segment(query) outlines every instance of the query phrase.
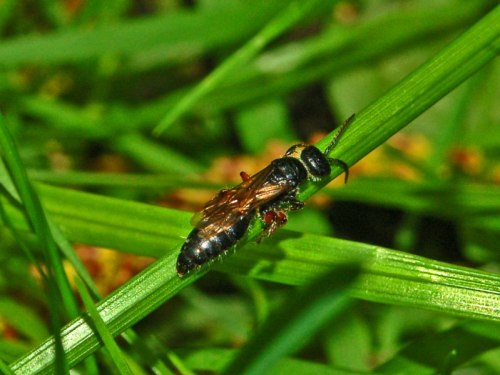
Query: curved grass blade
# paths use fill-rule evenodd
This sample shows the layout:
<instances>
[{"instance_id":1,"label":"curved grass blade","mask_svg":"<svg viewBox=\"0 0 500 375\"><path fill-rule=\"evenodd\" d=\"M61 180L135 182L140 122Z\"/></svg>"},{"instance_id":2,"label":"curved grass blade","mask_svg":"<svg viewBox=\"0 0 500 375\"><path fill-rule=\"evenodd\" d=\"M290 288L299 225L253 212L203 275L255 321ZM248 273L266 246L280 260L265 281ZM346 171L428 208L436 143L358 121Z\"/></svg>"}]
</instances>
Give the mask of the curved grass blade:
<instances>
[{"instance_id":1,"label":"curved grass blade","mask_svg":"<svg viewBox=\"0 0 500 375\"><path fill-rule=\"evenodd\" d=\"M203 272L180 280L175 271L175 265L178 254L174 251L163 257L131 280L126 284L115 291L97 304L97 309L111 335L115 336L129 328L154 310L168 299L172 297L187 285L203 276ZM98 349L101 344L84 318L80 317L64 327L61 332L62 339L66 353L66 357L69 365L73 366L91 353ZM14 370L23 373L53 373L53 356L54 338L49 338L37 348L11 365Z\"/></svg>"},{"instance_id":2,"label":"curved grass blade","mask_svg":"<svg viewBox=\"0 0 500 375\"><path fill-rule=\"evenodd\" d=\"M13 375L15 374L4 361L0 359L0 372L4 375Z\"/></svg>"},{"instance_id":3,"label":"curved grass blade","mask_svg":"<svg viewBox=\"0 0 500 375\"><path fill-rule=\"evenodd\" d=\"M2 154L15 186L23 203L31 225L39 240L45 255L48 272L48 277L44 278L48 287L51 311L50 318L52 329L55 335L55 360L56 368L59 373L67 373L68 369L60 334L60 328L62 324L62 317L59 311L59 307L63 302L65 307L76 316L76 303L72 298L72 294L66 277L62 268L62 264L55 243L50 235L50 231L42 207L38 198L30 183L13 139L1 114L0 115L0 145Z\"/></svg>"},{"instance_id":4,"label":"curved grass blade","mask_svg":"<svg viewBox=\"0 0 500 375\"><path fill-rule=\"evenodd\" d=\"M238 349L214 348L198 348L183 353L183 358L186 364L191 368L201 372L207 372L220 373L235 357L238 353ZM352 371L333 368L332 366L299 359L291 358L282 358L274 367L273 370L274 374L299 375L353 375Z\"/></svg>"},{"instance_id":5,"label":"curved grass blade","mask_svg":"<svg viewBox=\"0 0 500 375\"><path fill-rule=\"evenodd\" d=\"M211 11L188 12L184 11L171 12L155 17L147 17L126 21L108 23L92 30L78 28L41 36L39 34L3 41L0 47L0 67L14 67L33 64L60 64L86 61L100 58L106 54L118 54L134 59L137 67L147 68L142 60L148 60L147 55L161 53L161 63L173 64L179 62L179 48L185 52L181 58L193 57L241 40L255 32L286 3L282 0L270 2L261 0L250 3L224 4ZM253 14L249 22L245 22L247 14ZM222 23L225 27L221 28Z\"/></svg>"},{"instance_id":6,"label":"curved grass blade","mask_svg":"<svg viewBox=\"0 0 500 375\"><path fill-rule=\"evenodd\" d=\"M312 280L320 273L325 272L339 264L356 262L364 264L363 272L353 289L353 295L360 298L385 303L398 304L441 311L472 318L479 318L500 321L500 276L488 273L455 266L396 251L316 235L300 234L284 230L259 245L249 244L232 257L228 257L223 263L216 263L214 267L225 272L244 274L259 279L293 285L304 285ZM175 263L180 242L169 253L111 295L98 304L98 309L113 336L131 326L202 274L195 274L193 278L179 279L175 272ZM86 355L99 347L99 342L83 319L77 319L64 328L62 332L69 364L77 363ZM53 338L49 340L12 365L20 371L50 371L53 358ZM135 211L124 212L123 223L129 215L143 221L143 225L158 226L157 222L141 208ZM135 237L136 233L129 233L129 239Z\"/></svg>"},{"instance_id":7,"label":"curved grass blade","mask_svg":"<svg viewBox=\"0 0 500 375\"><path fill-rule=\"evenodd\" d=\"M272 369L278 360L285 356L293 353L307 343L307 339L311 337L329 320L343 312L349 303L348 290L358 275L358 268L352 265L343 265L334 268L317 278L302 290L289 297L275 314L271 315L223 372L224 375L237 374L256 375L272 373Z\"/></svg>"},{"instance_id":8,"label":"curved grass blade","mask_svg":"<svg viewBox=\"0 0 500 375\"><path fill-rule=\"evenodd\" d=\"M98 312L87 289L81 280L77 278L76 283L81 297L99 337L102 341L104 346L108 351L111 359L116 368L117 372L120 374L131 375L133 374L121 351Z\"/></svg>"},{"instance_id":9,"label":"curved grass blade","mask_svg":"<svg viewBox=\"0 0 500 375\"><path fill-rule=\"evenodd\" d=\"M336 156L346 154L341 159L351 163L358 159L388 137L421 112L495 57L498 49L497 41L500 25L500 7L497 7L435 59L411 76L364 112L358 114L357 122L347 131L343 140L335 150ZM443 269L443 263L422 262L422 258L415 257L382 251L384 261L391 261L392 267L401 260L412 267L403 268L398 284L404 279L405 272L410 272L409 290L422 292L417 296L394 295L392 290L384 290L384 284L389 276L375 274L377 282L372 290L369 282L360 289L360 296L375 300L408 304L494 320L498 320L498 289L498 277L489 274L452 267ZM143 228L140 237L132 226L119 233L119 247L130 248L139 245L159 251L165 248L161 233L171 223L174 235L168 241L173 241L175 236L180 236L179 228L187 228L187 221L182 214L171 216L177 218L168 223L161 223L147 214L154 209L137 207L136 216L121 216L129 207L122 209L118 206L118 212L112 212L118 220L114 227L122 230L125 217ZM243 252L227 261L223 270L234 272L242 267L261 277L278 276L274 279L298 285L325 264L317 262L318 256L312 252L309 264L304 264L304 255L295 263L279 263L276 273L262 273L262 267L273 268L273 260L280 260L283 256L279 250L269 254L259 254L260 258L237 264L235 260L250 252ZM148 281L141 296L147 299L145 292L159 295L152 309L168 297L166 284L170 284L170 296L182 287L179 282L164 280L171 275L163 275L157 268L160 264L173 273L175 254L158 262L140 276ZM84 355L98 346L97 342L90 332L82 328L85 335L76 338L74 329L84 326L78 319L68 326L64 332L76 344L68 350L72 362L77 362ZM134 310L130 305L114 308L110 298L101 304L117 314L109 317L115 333L139 320L149 309L127 312L127 308ZM76 209L68 216L81 224L90 223L85 234L87 238L109 243L113 241L107 226L105 234L95 221L95 211L87 213ZM16 363L17 368L36 368L35 363L40 363L41 368L49 368L52 344L49 339L47 343ZM436 278L444 283L438 286L439 293L446 297L446 286L462 292L450 295L452 307L448 309L447 300L425 298L424 289L419 287L419 277L435 292L433 285ZM113 296L117 305L137 296L126 294L128 290L139 291L133 283L125 286ZM302 198L306 198L320 188L311 184L304 192ZM60 212L64 210L53 197L53 209ZM366 254L369 258L378 257L379 249L371 247L373 254ZM350 251L364 250L343 244ZM462 277L468 289L458 285ZM134 245L127 244L125 239L134 240ZM96 210L102 209L95 198ZM426 79L426 74L431 74L432 80ZM145 227L145 223L152 225L153 229ZM422 80L427 84L419 85L418 80ZM88 214L87 218L82 220L80 216ZM461 297L466 297L465 303L461 303ZM163 291L156 294L155 287ZM321 144L326 145L329 140L324 140ZM449 278L452 285L446 285ZM454 279L456 268L458 277ZM425 266L431 267L429 273ZM253 268L257 264L261 269ZM137 219L142 215L143 221Z\"/></svg>"},{"instance_id":10,"label":"curved grass blade","mask_svg":"<svg viewBox=\"0 0 500 375\"><path fill-rule=\"evenodd\" d=\"M377 373L386 374L416 373L424 375L451 373L456 368L477 356L500 345L500 325L487 322L469 321L460 325L436 334L427 335L414 341L403 349L393 358L375 369Z\"/></svg>"},{"instance_id":11,"label":"curved grass blade","mask_svg":"<svg viewBox=\"0 0 500 375\"><path fill-rule=\"evenodd\" d=\"M331 157L342 155L341 160L345 161L348 165L352 165L401 129L495 58L500 48L500 6L497 6L473 26L419 68L410 74L387 93L361 111L342 137L342 141L336 147ZM317 183L310 183L300 192L300 198L305 200L327 183L342 172L342 168L333 168L331 178ZM336 135L333 131L329 136L324 138L317 144L320 149L324 149Z\"/></svg>"},{"instance_id":12,"label":"curved grass blade","mask_svg":"<svg viewBox=\"0 0 500 375\"><path fill-rule=\"evenodd\" d=\"M204 79L191 91L174 106L160 122L154 130L154 135L159 135L183 115L191 109L200 99L212 91L232 73L258 54L265 46L271 42L288 29L308 15L313 11L318 11L326 5L331 6L333 1L316 0L298 1L294 0L281 12L274 18L259 32L242 47L226 60Z\"/></svg>"},{"instance_id":13,"label":"curved grass blade","mask_svg":"<svg viewBox=\"0 0 500 375\"><path fill-rule=\"evenodd\" d=\"M225 259L224 264L216 263L213 267L222 271L241 274L264 280L293 285L303 285L313 280L315 275L324 272L337 265L345 263L359 262L363 264L363 271L352 291L356 297L377 302L396 304L445 312L470 318L500 321L500 275L453 265L406 253L366 244L351 242L313 234L299 233L283 230L260 244L249 244L234 256Z\"/></svg>"}]
</instances>

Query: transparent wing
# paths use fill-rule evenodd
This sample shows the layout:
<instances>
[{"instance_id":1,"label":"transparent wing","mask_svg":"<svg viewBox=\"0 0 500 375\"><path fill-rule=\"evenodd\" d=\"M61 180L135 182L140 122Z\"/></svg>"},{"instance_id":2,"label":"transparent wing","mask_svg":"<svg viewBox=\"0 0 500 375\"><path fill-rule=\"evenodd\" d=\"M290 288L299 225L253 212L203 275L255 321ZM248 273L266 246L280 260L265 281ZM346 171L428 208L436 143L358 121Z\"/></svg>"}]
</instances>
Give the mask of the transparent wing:
<instances>
[{"instance_id":1,"label":"transparent wing","mask_svg":"<svg viewBox=\"0 0 500 375\"><path fill-rule=\"evenodd\" d=\"M235 223L243 216L254 210L286 191L287 186L274 183L270 183L268 178L274 168L270 165L235 187L234 188L221 190L212 200L208 201L202 211L194 216L193 225L198 228L210 226L221 227L226 227Z\"/></svg>"}]
</instances>

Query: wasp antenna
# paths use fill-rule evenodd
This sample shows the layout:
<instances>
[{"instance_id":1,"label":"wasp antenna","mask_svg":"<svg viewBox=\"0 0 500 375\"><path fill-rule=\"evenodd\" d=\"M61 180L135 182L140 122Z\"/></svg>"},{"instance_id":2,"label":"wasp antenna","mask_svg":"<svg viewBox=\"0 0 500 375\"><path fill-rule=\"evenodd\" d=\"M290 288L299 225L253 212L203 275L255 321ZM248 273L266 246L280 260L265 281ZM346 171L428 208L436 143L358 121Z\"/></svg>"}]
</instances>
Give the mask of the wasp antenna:
<instances>
[{"instance_id":1,"label":"wasp antenna","mask_svg":"<svg viewBox=\"0 0 500 375\"><path fill-rule=\"evenodd\" d=\"M324 152L325 155L328 155L335 146L337 143L340 137L348 126L354 119L356 114L352 114L347 120L345 120L343 124L342 124L330 143L329 144L326 148Z\"/></svg>"}]
</instances>

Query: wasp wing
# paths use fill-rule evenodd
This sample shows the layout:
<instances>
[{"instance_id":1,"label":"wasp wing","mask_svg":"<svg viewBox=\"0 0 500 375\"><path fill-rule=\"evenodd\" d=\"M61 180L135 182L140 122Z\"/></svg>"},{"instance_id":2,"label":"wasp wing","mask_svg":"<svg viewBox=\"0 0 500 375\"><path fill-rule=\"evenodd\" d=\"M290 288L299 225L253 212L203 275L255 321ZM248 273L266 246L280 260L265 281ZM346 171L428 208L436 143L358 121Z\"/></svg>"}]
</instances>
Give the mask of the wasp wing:
<instances>
[{"instance_id":1,"label":"wasp wing","mask_svg":"<svg viewBox=\"0 0 500 375\"><path fill-rule=\"evenodd\" d=\"M270 165L233 188L221 190L214 198L207 203L201 213L196 216L197 220L194 225L199 228L215 225L221 227L227 227L237 222L242 216L247 214L278 196L286 190L286 186L270 182L269 177L273 170L272 164Z\"/></svg>"}]
</instances>

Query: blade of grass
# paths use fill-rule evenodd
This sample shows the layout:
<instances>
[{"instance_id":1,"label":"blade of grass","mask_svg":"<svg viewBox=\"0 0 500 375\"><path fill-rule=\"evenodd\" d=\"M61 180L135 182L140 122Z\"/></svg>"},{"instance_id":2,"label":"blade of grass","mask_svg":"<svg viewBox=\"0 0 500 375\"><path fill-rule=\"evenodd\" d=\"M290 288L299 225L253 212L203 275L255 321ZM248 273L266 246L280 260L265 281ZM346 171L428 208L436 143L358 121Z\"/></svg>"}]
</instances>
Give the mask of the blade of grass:
<instances>
[{"instance_id":1,"label":"blade of grass","mask_svg":"<svg viewBox=\"0 0 500 375\"><path fill-rule=\"evenodd\" d=\"M190 368L200 371L207 371L216 373L220 373L237 354L237 349L207 348L197 348L196 350L192 350L184 353L183 358ZM288 358L284 358L277 363L273 370L273 374L302 375L308 374L315 375L352 375L353 373L348 370L335 369L330 365L325 365L300 359Z\"/></svg>"},{"instance_id":2,"label":"blade of grass","mask_svg":"<svg viewBox=\"0 0 500 375\"><path fill-rule=\"evenodd\" d=\"M188 188L211 189L217 190L223 187L220 183L218 184L204 180L199 175L187 176L185 174L175 174L171 173L165 174L134 174L112 173L98 173L82 171L61 171L39 170L29 170L29 176L34 180L55 185L60 185L97 186L101 187L106 186L135 189L155 189L180 188L184 187Z\"/></svg>"},{"instance_id":3,"label":"blade of grass","mask_svg":"<svg viewBox=\"0 0 500 375\"><path fill-rule=\"evenodd\" d=\"M46 322L36 315L34 311L26 306L8 297L4 296L0 302L0 316L2 317L2 321L6 321L12 327L22 336L26 338L31 342L37 343L46 338L49 333L46 326Z\"/></svg>"},{"instance_id":4,"label":"blade of grass","mask_svg":"<svg viewBox=\"0 0 500 375\"><path fill-rule=\"evenodd\" d=\"M428 181L409 184L405 181L382 178L361 178L340 189L327 189L326 191L332 198L347 201L359 202L398 209L418 214L430 215L438 218L466 220L488 216L493 217L498 216L500 211L500 192L496 187L487 185L471 185L458 182L444 182Z\"/></svg>"},{"instance_id":5,"label":"blade of grass","mask_svg":"<svg viewBox=\"0 0 500 375\"><path fill-rule=\"evenodd\" d=\"M2 115L0 113L0 149L15 186L24 205L29 219L44 251L47 266L48 276L44 280L47 284L49 292L49 298L51 309L50 319L53 331L55 335L55 360L56 368L59 373L67 373L68 369L60 334L60 328L62 324L62 318L59 311L61 297L66 308L76 316L76 303L71 299L72 295L67 278L64 273L60 259L54 242L50 235L47 222L40 202L30 183L22 163L13 139L9 131Z\"/></svg>"},{"instance_id":6,"label":"blade of grass","mask_svg":"<svg viewBox=\"0 0 500 375\"><path fill-rule=\"evenodd\" d=\"M475 21L493 4L490 0L463 3L459 2L430 9L427 5L401 13L397 17L391 14L358 25L338 26L315 37L265 53L252 64L238 71L236 83L233 74L228 78L223 87L219 87L208 96L203 97L194 110L202 114L216 114L258 99L278 96L326 77L329 78L361 64L369 64L398 52L403 48L411 48L426 39L438 35L444 38L455 31ZM19 108L24 112L45 122L50 126L80 137L100 138L123 134L123 129L149 129L151 123L157 122L164 116L166 108L171 108L186 94L184 88L160 99L148 101L146 105L136 106L129 105L97 113L87 106L83 109L57 100L48 100L38 97L24 97L18 100ZM383 29L383 37L377 35Z\"/></svg>"},{"instance_id":7,"label":"blade of grass","mask_svg":"<svg viewBox=\"0 0 500 375\"><path fill-rule=\"evenodd\" d=\"M55 225L50 219L49 221L50 229L56 243L66 257L77 272L78 276L85 282L95 298L102 298L90 275L74 252L73 249L68 241L61 232L57 225ZM93 356L85 359L85 363L88 373L97 373L97 364ZM145 346L144 342L141 343L141 339L130 329L123 333L123 337L129 341L131 336L134 336L137 343ZM14 231L16 231L10 222L9 217L6 217L1 200L0 203L0 214L6 224ZM39 274L43 274L42 269ZM161 362L156 357L156 361ZM18 239L21 243L22 246L22 240ZM32 256L29 252L28 256ZM158 364L160 367L161 363Z\"/></svg>"},{"instance_id":8,"label":"blade of grass","mask_svg":"<svg viewBox=\"0 0 500 375\"><path fill-rule=\"evenodd\" d=\"M160 340L155 335L151 334L147 335L147 340L141 340L135 331L128 329L124 338L127 342L140 357L143 363L148 364L152 372L159 375L175 375L165 363L165 353L169 352L169 349L165 347L164 343Z\"/></svg>"},{"instance_id":9,"label":"blade of grass","mask_svg":"<svg viewBox=\"0 0 500 375\"><path fill-rule=\"evenodd\" d=\"M90 317L97 334L102 341L104 346L108 351L113 364L115 365L116 371L120 374L133 374L121 351L100 315L88 291L82 281L77 277L76 282L80 295Z\"/></svg>"},{"instance_id":10,"label":"blade of grass","mask_svg":"<svg viewBox=\"0 0 500 375\"><path fill-rule=\"evenodd\" d=\"M121 287L98 303L97 310L112 336L115 336L133 325L147 315L190 283L203 276L203 272L190 278L180 279L175 272L175 265L177 257L176 252L171 252L159 260L128 282L125 286ZM101 344L84 318L81 317L66 325L61 332L68 362L71 367L99 348ZM23 373L51 373L53 369L53 363L54 357L53 353L54 339L50 338L37 348L11 365L14 370Z\"/></svg>"},{"instance_id":11,"label":"blade of grass","mask_svg":"<svg viewBox=\"0 0 500 375\"><path fill-rule=\"evenodd\" d=\"M91 243L98 243L104 246L110 247L114 244L119 248L139 253L157 256L163 253L168 248L177 247L182 241L181 237L187 233L190 227L188 223L190 214L176 211L108 198L94 196L78 192L73 192L58 188L51 188L45 187L40 190L44 198L50 202L47 206L54 217L62 223L67 223L67 227L62 226L71 239ZM253 251L264 259L273 259L278 253L266 244L273 240L273 237L256 247ZM458 200L476 202L481 211L482 204L465 194ZM478 190L478 199L487 195L482 190ZM224 263L224 268L231 264L231 258ZM365 251L375 251L373 247L368 246ZM404 263L404 256L397 261ZM317 240L317 238L310 238L311 243ZM306 253L311 248L302 248ZM362 247L351 251L362 251ZM148 252L137 250L147 248ZM269 251L270 257L264 254ZM69 226L75 226L72 230ZM275 280L281 282L285 280Z\"/></svg>"},{"instance_id":12,"label":"blade of grass","mask_svg":"<svg viewBox=\"0 0 500 375\"><path fill-rule=\"evenodd\" d=\"M20 248L24 253L27 258L36 268L41 278L45 280L49 277L44 269L34 256L32 251L29 246L26 242L10 219L5 210L3 204L0 199L0 218L7 228L8 227L10 229Z\"/></svg>"},{"instance_id":13,"label":"blade of grass","mask_svg":"<svg viewBox=\"0 0 500 375\"><path fill-rule=\"evenodd\" d=\"M37 189L43 197L45 207L64 235L73 242L89 244L111 248L115 248L146 256L160 256L164 254L165 250L180 245L190 228L189 223L192 213L185 212L149 205L59 188L39 185ZM21 210L5 198L0 190L0 198L3 202L6 211L14 225L21 230L29 230L29 225L26 221Z\"/></svg>"},{"instance_id":14,"label":"blade of grass","mask_svg":"<svg viewBox=\"0 0 500 375\"><path fill-rule=\"evenodd\" d=\"M154 130L154 134L158 136L188 111L203 97L212 91L224 81L227 76L256 56L263 48L292 26L307 16L313 11L318 11L327 5L331 7L335 0L326 1L322 0L308 0L306 1L294 1L274 18L260 31L230 57L227 59L205 78L191 91L174 106L160 122Z\"/></svg>"},{"instance_id":15,"label":"blade of grass","mask_svg":"<svg viewBox=\"0 0 500 375\"><path fill-rule=\"evenodd\" d=\"M0 359L5 362L9 363L20 357L31 350L34 346L20 341L14 341L11 339L0 339Z\"/></svg>"},{"instance_id":16,"label":"blade of grass","mask_svg":"<svg viewBox=\"0 0 500 375\"><path fill-rule=\"evenodd\" d=\"M224 260L224 263L215 263L214 268L221 271L241 274L263 280L293 285L303 285L311 281L318 273L325 272L335 265L352 262L359 262L365 265L364 272L360 277L352 293L357 297L377 302L399 304L440 311L477 319L500 321L500 275L461 267L409 254L371 245L345 241L313 234L299 233L283 230L259 245L250 243L235 255Z\"/></svg>"},{"instance_id":17,"label":"blade of grass","mask_svg":"<svg viewBox=\"0 0 500 375\"><path fill-rule=\"evenodd\" d=\"M52 220L49 220L49 224L52 235L59 248L60 248L62 253L74 268L80 278L86 283L87 287L91 290L92 294L95 298L99 298L99 292L89 273L80 259L75 253L71 245L67 239L62 233L58 226L53 223Z\"/></svg>"},{"instance_id":18,"label":"blade of grass","mask_svg":"<svg viewBox=\"0 0 500 375\"><path fill-rule=\"evenodd\" d=\"M383 295L383 299L391 302L397 300L401 303L415 303L416 306L429 306L449 312L462 313L468 309L467 316L489 318L493 320L498 320L498 310L491 306L498 306L498 297L492 296L490 291L485 291L485 284L489 288L493 285L498 285L498 281L494 276L484 273L469 271L459 271L458 276L463 275L466 284L470 284L469 277L473 281L471 285L480 285L480 290L474 290L474 288L465 290L459 285L450 284L451 290L443 289L438 293L444 297L448 297L448 292L452 292L457 287L461 292L450 293L451 302L453 302L452 307L448 309L448 304L438 305L444 300L436 300L438 299L429 300L427 291L424 295L425 288L432 288L434 283L427 282L424 287L418 287L419 283L411 282L407 285L408 289L402 291L403 295L392 295L392 289L382 293L375 288L373 293L370 296L375 299ZM448 91L455 87L451 83L457 85L462 81L456 77L465 78L466 74L471 74L494 57L493 34L497 35L499 26L498 20L500 6L482 20L466 34L467 38L463 38L458 39L453 46L457 47L457 43L467 43L478 53L479 59L466 53L459 53L455 54L455 50L451 48L450 57L454 64L448 65L448 69L457 69L451 75L453 79L443 86L447 87ZM384 101L383 98L376 102L377 106L372 106L369 108L373 116L380 112L387 116L386 120L390 120L385 124L375 124L381 128L377 130L379 141L387 138L395 128L395 124L391 120L392 112L389 107L394 104L397 114L403 114L410 117L418 115L421 112L409 110L403 111L400 105L403 105L406 100L409 107L415 106L421 110L426 106L422 104L430 105L429 99L425 98L426 90L418 91L423 88L416 85L410 85L407 92L403 92L403 102L395 100L393 93L398 90L396 88L388 95L388 99ZM16 368L28 368L32 369L36 368L35 363L39 363L40 369L48 365L52 360L49 348L52 348L53 344L50 340L26 357L15 364ZM152 281L158 278L155 283L162 285L159 280L166 282L164 278L172 277L176 278L173 271L175 262L175 254L169 256L167 262L164 257L147 270L148 280L150 276ZM89 337L80 337L80 341L74 340L72 348L67 350L72 361L76 361L88 350L95 349L98 344L94 337L88 332L83 330ZM300 262L296 263L292 269L287 272L285 268L280 278L281 282L287 281L291 283L300 283L304 275L304 262L302 257ZM151 310L146 309L137 311L138 315L134 315L134 312L127 314L120 318L121 312L115 310L114 323L124 317L124 325L117 324L113 329L121 329L139 319L141 314ZM121 302L126 301L129 297L133 299L136 295L127 295L125 292L132 289L129 284L112 296ZM434 281L437 276L441 276L443 271L440 266L436 271L414 275L415 276ZM415 267L420 271L425 271L425 267L427 263L422 264L418 259L413 261L414 265L409 262L411 269L404 269L403 275L407 272L414 271ZM349 137L340 144L336 151L339 155L344 153L339 152L340 146L353 148L353 142L355 137L351 136L349 142ZM82 322L78 320L66 328L69 331L63 331L67 334L77 327L83 327ZM408 255L401 256L400 259L392 253L392 257L388 256L384 257L384 261L399 259L404 263L404 259L408 260ZM418 297L422 298L424 302L420 302L416 295L412 296L407 296L408 290L420 290L421 294ZM453 280L451 272L455 268L449 268L441 279L445 284L449 277ZM382 290L387 280L383 276L377 280L376 287ZM308 272L313 272L317 271L318 264L314 260L315 254L310 254L313 258L311 264L315 267L309 268ZM156 268L158 265L165 266L172 274L165 275L165 272L160 273ZM363 142L361 145L367 152L374 146L369 142ZM154 293L154 283L148 283L145 287L148 293ZM404 285L403 281L407 280L403 277L400 281L399 279L391 286ZM471 297L473 294L476 298L468 298L465 303L459 302L460 297ZM171 289L171 293L175 293L181 287L173 281L176 286ZM355 154L345 161L353 161L361 155ZM369 283L364 284L364 293L368 290L372 290ZM241 255L230 258L226 264L232 262L241 257ZM419 105L414 104L413 94L420 100ZM367 139L372 138L367 130L363 130ZM440 96L430 95L433 101L439 100ZM432 84L426 88L431 91L437 89ZM282 254L274 252L275 257L282 258ZM152 310L159 302L156 299L156 303L149 306ZM105 306L111 298L105 300L101 306ZM266 254L260 254L261 259L266 259ZM373 255L378 255L379 249L376 248ZM272 262L263 265L266 267L272 266ZM467 64L466 58L470 58L472 62ZM439 285L438 289L445 287L447 285ZM365 121L367 116L359 116ZM164 294L159 299L167 299ZM441 96L444 95L443 91L439 89ZM437 70L444 74L442 68ZM482 306L476 303L481 300ZM141 290L133 290L138 294ZM440 264L431 262L429 265ZM359 134L359 128L354 133ZM143 297L146 290L142 290ZM466 48L470 52L472 48ZM457 62L457 54L460 57ZM422 69L418 72L422 75ZM359 148L356 152L362 152ZM310 245L306 251L310 251ZM360 249L348 249L351 251ZM142 273L140 277L146 277ZM366 298L366 294L360 294ZM126 309L122 304L120 307ZM459 60L463 65L458 64ZM458 280L460 285L462 280ZM498 290L496 292L496 296L498 296ZM386 255L389 253L381 252ZM442 75L441 78L447 78ZM441 59L445 58L441 55ZM129 232L128 237L131 238ZM320 265L324 265L323 261ZM224 269L230 270L228 267ZM235 271L234 267L231 271ZM76 339L73 335L72 339ZM253 273L257 272L254 269ZM402 297L402 300L397 299Z\"/></svg>"},{"instance_id":19,"label":"blade of grass","mask_svg":"<svg viewBox=\"0 0 500 375\"><path fill-rule=\"evenodd\" d=\"M202 171L199 164L191 160L185 156L168 149L164 146L156 143L149 139L137 133L129 133L115 139L113 143L114 149L136 161L140 165L144 166L148 170L161 173L169 173L180 174L187 171L194 174Z\"/></svg>"},{"instance_id":20,"label":"blade of grass","mask_svg":"<svg viewBox=\"0 0 500 375\"><path fill-rule=\"evenodd\" d=\"M490 1L463 4L459 3L431 9L427 6L396 16L389 15L360 25L339 27L327 31L316 39L298 44L286 46L262 55L254 64L237 74L239 78L229 77L228 82L208 96L201 99L199 105L192 109L197 113L212 115L266 98L279 96L322 79L327 79L359 65L372 64L404 49L410 48L429 38L435 38L436 34L445 37L457 29L474 22L493 6ZM135 112L135 117L151 116L178 101L177 94L163 99L151 106ZM291 56L289 51L304 51L305 56L299 53ZM314 48L316 43L324 49Z\"/></svg>"},{"instance_id":21,"label":"blade of grass","mask_svg":"<svg viewBox=\"0 0 500 375\"><path fill-rule=\"evenodd\" d=\"M62 318L59 311L61 304L58 299L61 298L62 306L70 318L76 318L79 314L78 306L62 264L61 258L50 228L49 223L38 197L29 180L14 143L13 139L8 130L6 124L0 114L0 144L6 164L12 175L12 182L15 186L26 211L31 227L33 228L42 247L47 271L41 270L40 275L49 288L49 303L52 328L55 334L56 369L59 374L68 372L67 364L60 334L60 328L62 324ZM97 367L94 358L85 359L85 366L89 372ZM13 232L24 250L29 250L21 237L17 235L17 231L12 228ZM82 269L81 263L71 256L78 269ZM6 216L2 205L1 210L1 216ZM39 269L43 268L39 264L35 263ZM12 227L8 218L7 224ZM85 274L87 280L91 279ZM28 255L29 259L34 258Z\"/></svg>"},{"instance_id":22,"label":"blade of grass","mask_svg":"<svg viewBox=\"0 0 500 375\"><path fill-rule=\"evenodd\" d=\"M422 374L450 373L455 369L480 354L499 346L500 342L500 330L498 324L488 324L484 322L473 322L469 321L456 327L434 334L428 335L414 341L400 351L397 355L382 365L376 368L376 373L387 374L415 373Z\"/></svg>"},{"instance_id":23,"label":"blade of grass","mask_svg":"<svg viewBox=\"0 0 500 375\"><path fill-rule=\"evenodd\" d=\"M345 265L335 268L317 278L298 293L294 293L285 301L277 312L270 316L225 369L222 374L244 374L248 375L270 373L278 360L285 356L293 353L306 344L308 338L312 337L327 321L339 315L349 304L347 293L348 288L352 285L358 273L357 267Z\"/></svg>"},{"instance_id":24,"label":"blade of grass","mask_svg":"<svg viewBox=\"0 0 500 375\"><path fill-rule=\"evenodd\" d=\"M0 359L0 372L5 375L13 375L15 374L4 361Z\"/></svg>"},{"instance_id":25,"label":"blade of grass","mask_svg":"<svg viewBox=\"0 0 500 375\"><path fill-rule=\"evenodd\" d=\"M232 273L238 273L259 279L294 285L305 285L321 273L326 272L337 265L354 262L364 264L363 271L351 292L354 296L372 301L410 306L435 310L467 317L500 321L500 276L455 266L396 251L314 235L300 234L284 230L259 245L250 244L234 256L226 258L224 264L216 263L215 268ZM175 272L177 246L144 271L99 303L97 308L112 335L116 335L137 322L202 274L195 274L191 278L179 279ZM80 317L65 327L62 334L69 363L73 365L98 348L100 344L85 321ZM14 370L24 372L48 372L52 369L54 340L51 338L24 357L12 364Z\"/></svg>"},{"instance_id":26,"label":"blade of grass","mask_svg":"<svg viewBox=\"0 0 500 375\"><path fill-rule=\"evenodd\" d=\"M179 374L184 375L196 375L195 373L191 371L177 355L171 351L167 351L166 355L170 361L175 367Z\"/></svg>"},{"instance_id":27,"label":"blade of grass","mask_svg":"<svg viewBox=\"0 0 500 375\"><path fill-rule=\"evenodd\" d=\"M189 220L193 213L152 206L111 198L98 196L70 190L42 185L38 185L37 189L40 193L45 207L66 237L73 242L77 242L112 248L141 255L158 257L164 254L165 250L179 244L190 230ZM448 219L465 218L488 231L497 231L498 226L488 224L487 219L500 210L500 195L495 187L468 185L438 185L431 183L408 185L397 181L377 180L370 179L366 181L356 181L341 189L336 189L330 192L336 199L351 200L401 209ZM13 224L20 230L28 230L29 226L22 213L12 202L7 201L0 190L0 198ZM445 198L444 205L438 202Z\"/></svg>"},{"instance_id":28,"label":"blade of grass","mask_svg":"<svg viewBox=\"0 0 500 375\"><path fill-rule=\"evenodd\" d=\"M109 25L103 25L92 30L74 29L42 36L38 35L26 36L4 41L0 47L0 59L2 67L11 67L26 64L59 64L99 58L109 54L118 54L128 56L134 55L138 62L147 58L148 53L161 51L161 63L179 61L179 50L183 50L186 57L196 56L227 44L234 43L250 35L257 30L287 2L282 0L270 2L261 0L252 3L226 4L212 11L200 12L177 11L155 17L147 17ZM246 14L253 14L250 19Z\"/></svg>"},{"instance_id":29,"label":"blade of grass","mask_svg":"<svg viewBox=\"0 0 500 375\"><path fill-rule=\"evenodd\" d=\"M342 155L342 160L351 165L403 128L411 121L491 61L497 56L500 46L500 6L498 6L427 62L409 75L388 92L359 113L354 121L343 134L342 139L336 147L332 156ZM307 199L332 179L326 179L318 183L309 183L300 193L300 199ZM322 149L332 140L335 132L318 142L318 146ZM334 168L331 177L336 177L342 172L341 168Z\"/></svg>"}]
</instances>

